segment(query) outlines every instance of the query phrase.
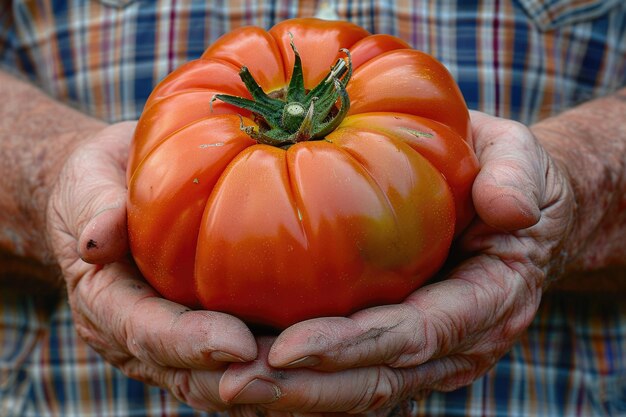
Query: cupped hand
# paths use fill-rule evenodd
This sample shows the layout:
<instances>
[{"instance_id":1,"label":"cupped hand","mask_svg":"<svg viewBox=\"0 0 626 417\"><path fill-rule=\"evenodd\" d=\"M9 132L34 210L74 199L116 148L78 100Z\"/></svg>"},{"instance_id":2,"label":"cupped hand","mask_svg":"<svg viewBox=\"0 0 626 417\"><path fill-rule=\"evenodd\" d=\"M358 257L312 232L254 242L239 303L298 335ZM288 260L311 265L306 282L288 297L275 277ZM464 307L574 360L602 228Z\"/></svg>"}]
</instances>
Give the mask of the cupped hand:
<instances>
[{"instance_id":1,"label":"cupped hand","mask_svg":"<svg viewBox=\"0 0 626 417\"><path fill-rule=\"evenodd\" d=\"M534 318L548 280L559 273L564 261L560 249L568 237L574 222L574 205L572 192L568 181L528 128L517 123L473 112L472 117L474 147L482 167L473 187L473 197L478 217L458 241L459 250L467 256L442 280L417 290L401 304L369 308L346 318L320 318L299 323L287 329L275 340L261 345L259 359L251 363L231 365L222 378L220 385L221 399L232 404L263 403L266 408L280 411L357 413L389 409L408 397L418 398L433 390L450 391L470 383L485 373L508 351Z\"/></svg>"},{"instance_id":2,"label":"cupped hand","mask_svg":"<svg viewBox=\"0 0 626 417\"><path fill-rule=\"evenodd\" d=\"M127 260L128 240L126 229L126 198L125 175L129 144L135 127L134 123L127 122L109 126L82 144L68 159L57 181L48 206L48 230L51 243L65 279L76 329L80 336L111 363L118 367L128 376L167 388L179 399L198 409L222 410L227 407L218 394L219 379L228 363L253 360L257 354L256 341L247 327L239 320L229 315L207 311L191 311L183 306L163 299L142 278L131 262Z\"/></svg>"}]
</instances>

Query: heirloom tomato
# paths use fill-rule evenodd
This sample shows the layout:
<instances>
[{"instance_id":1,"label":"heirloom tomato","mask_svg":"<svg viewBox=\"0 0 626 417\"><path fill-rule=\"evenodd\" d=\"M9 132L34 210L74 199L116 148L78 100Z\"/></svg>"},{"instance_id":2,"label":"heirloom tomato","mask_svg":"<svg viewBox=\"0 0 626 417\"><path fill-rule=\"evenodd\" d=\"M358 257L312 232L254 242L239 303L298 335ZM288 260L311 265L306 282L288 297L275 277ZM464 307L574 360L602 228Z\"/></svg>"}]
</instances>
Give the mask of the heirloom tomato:
<instances>
[{"instance_id":1,"label":"heirloom tomato","mask_svg":"<svg viewBox=\"0 0 626 417\"><path fill-rule=\"evenodd\" d=\"M469 113L456 82L441 63L390 35L373 35L352 23L309 19L283 21L267 31L254 27L240 28L221 37L199 58L179 67L158 84L147 101L131 146L128 170L128 227L132 254L142 274L164 297L189 306L230 313L249 323L282 328L310 317L346 315L369 306L400 302L439 270L446 258L453 239L472 219L471 187L479 166L470 144Z\"/></svg>"}]
</instances>

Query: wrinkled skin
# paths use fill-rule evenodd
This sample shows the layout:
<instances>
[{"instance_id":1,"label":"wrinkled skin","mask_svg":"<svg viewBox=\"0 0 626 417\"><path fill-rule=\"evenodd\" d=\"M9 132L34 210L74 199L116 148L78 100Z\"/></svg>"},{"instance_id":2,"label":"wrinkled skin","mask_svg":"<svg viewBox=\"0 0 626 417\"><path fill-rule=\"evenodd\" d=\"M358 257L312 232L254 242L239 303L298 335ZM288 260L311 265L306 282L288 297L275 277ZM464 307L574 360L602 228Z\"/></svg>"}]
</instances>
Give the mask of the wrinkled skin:
<instances>
[{"instance_id":1,"label":"wrinkled skin","mask_svg":"<svg viewBox=\"0 0 626 417\"><path fill-rule=\"evenodd\" d=\"M76 329L80 336L108 361L118 367L128 376L167 388L182 401L198 408L221 410L227 406L218 396L219 379L228 362L254 359L257 354L256 342L248 329L239 319L224 314L205 311L190 311L185 307L163 299L148 285L125 257L127 251L125 170L134 123L124 123L108 127L85 143L68 159L51 198L48 210L48 226L52 244L65 278Z\"/></svg>"},{"instance_id":2,"label":"wrinkled skin","mask_svg":"<svg viewBox=\"0 0 626 417\"><path fill-rule=\"evenodd\" d=\"M126 260L124 167L133 124L114 125L80 148L66 164L49 207L49 226L57 256L66 278L77 330L87 342L128 375L169 389L180 399L197 408L219 410L230 408L235 415L253 415L259 411L280 415L284 411L311 412L384 413L406 397L422 397L432 390L449 391L469 383L485 373L513 344L535 316L548 276L559 272L562 260L557 255L573 224L573 196L566 177L525 126L473 112L472 117L474 147L482 167L473 187L473 199L479 217L459 239L459 248L466 256L445 279L417 290L401 304L366 309L345 318L321 318L295 324L275 338L256 339L241 321L231 316L205 311L188 311L182 306L159 298Z\"/></svg>"}]
</instances>

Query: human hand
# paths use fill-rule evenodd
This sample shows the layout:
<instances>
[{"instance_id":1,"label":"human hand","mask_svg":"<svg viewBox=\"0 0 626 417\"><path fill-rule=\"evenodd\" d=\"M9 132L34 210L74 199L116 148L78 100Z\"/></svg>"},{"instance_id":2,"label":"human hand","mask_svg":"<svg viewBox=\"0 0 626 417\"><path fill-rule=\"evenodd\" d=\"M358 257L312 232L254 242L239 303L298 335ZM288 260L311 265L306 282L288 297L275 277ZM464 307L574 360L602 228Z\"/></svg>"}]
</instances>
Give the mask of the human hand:
<instances>
[{"instance_id":1,"label":"human hand","mask_svg":"<svg viewBox=\"0 0 626 417\"><path fill-rule=\"evenodd\" d=\"M433 390L449 391L468 384L488 371L525 330L535 316L548 276L559 273L564 261L559 250L570 234L574 220L574 201L568 180L527 128L517 123L474 112L472 116L474 147L482 167L473 187L473 199L479 217L460 238L457 246L467 257L445 279L417 290L401 304L366 309L346 318L320 318L299 323L285 330L274 342L268 341L260 345L259 359L251 363L231 365L220 381L221 398L233 404L262 403L267 409L304 412L383 412L409 397L418 398Z\"/></svg>"},{"instance_id":2,"label":"human hand","mask_svg":"<svg viewBox=\"0 0 626 417\"><path fill-rule=\"evenodd\" d=\"M180 400L198 409L222 410L228 406L218 396L219 379L228 363L255 359L257 352L256 341L249 330L240 320L225 314L207 311L191 311L183 306L163 299L142 278L131 262L126 260L128 241L126 226L126 198L125 175L129 143L136 125L128 122L107 127L84 143L69 157L58 179L48 205L48 230L51 244L65 279L76 329L80 336L106 359L130 377L167 388Z\"/></svg>"}]
</instances>

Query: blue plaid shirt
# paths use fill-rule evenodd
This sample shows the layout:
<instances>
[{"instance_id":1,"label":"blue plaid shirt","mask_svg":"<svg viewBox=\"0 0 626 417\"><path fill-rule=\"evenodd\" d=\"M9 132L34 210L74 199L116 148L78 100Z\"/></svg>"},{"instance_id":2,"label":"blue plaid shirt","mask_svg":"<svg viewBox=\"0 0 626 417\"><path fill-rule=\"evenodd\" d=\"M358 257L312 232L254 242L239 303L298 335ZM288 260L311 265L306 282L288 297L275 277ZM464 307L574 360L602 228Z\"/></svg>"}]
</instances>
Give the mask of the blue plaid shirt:
<instances>
[{"instance_id":1,"label":"blue plaid shirt","mask_svg":"<svg viewBox=\"0 0 626 417\"><path fill-rule=\"evenodd\" d=\"M74 104L86 112L108 121L137 118L152 87L176 67L199 56L209 44L223 33L244 25L256 25L268 28L277 22L288 18L314 15L322 9L339 18L353 21L373 33L388 33L401 37L417 49L431 53L444 63L456 78L471 108L530 123L589 99L615 90L626 83L626 6L623 0L582 0L414 1L406 0L330 1L223 1L176 0L154 2L143 0L15 0L1 0L0 5L0 64L28 75L54 97Z\"/></svg>"},{"instance_id":2,"label":"blue plaid shirt","mask_svg":"<svg viewBox=\"0 0 626 417\"><path fill-rule=\"evenodd\" d=\"M268 28L282 19L323 13L359 24L372 32L394 34L443 61L458 81L470 107L527 123L531 123L591 98L609 93L626 84L626 2L619 0L384 1L297 1L103 0L0 0L0 64L6 69L26 75L54 97L109 122L137 118L152 87L177 66L200 55L207 45L225 32L250 23ZM617 296L583 296L553 292L546 295L534 322L518 343L489 373L466 388L450 393L435 393L425 401L408 403L403 411L414 416L626 416L626 307ZM0 417L60 416L181 416L204 415L177 402L169 393L128 378L104 361L76 335L67 301L62 298L53 303L0 294Z\"/></svg>"}]
</instances>

